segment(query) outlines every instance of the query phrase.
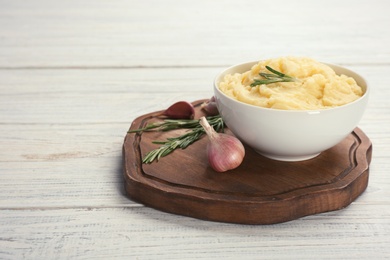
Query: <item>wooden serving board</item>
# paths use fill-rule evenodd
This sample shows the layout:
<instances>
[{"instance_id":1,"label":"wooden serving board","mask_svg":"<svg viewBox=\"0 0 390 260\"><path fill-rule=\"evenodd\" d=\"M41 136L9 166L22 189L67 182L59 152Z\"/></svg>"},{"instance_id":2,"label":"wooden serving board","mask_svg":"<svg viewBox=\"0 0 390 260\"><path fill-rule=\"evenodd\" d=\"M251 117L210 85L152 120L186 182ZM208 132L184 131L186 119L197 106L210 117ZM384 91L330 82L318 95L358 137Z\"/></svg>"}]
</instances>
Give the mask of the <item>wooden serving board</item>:
<instances>
[{"instance_id":1,"label":"wooden serving board","mask_svg":"<svg viewBox=\"0 0 390 260\"><path fill-rule=\"evenodd\" d=\"M357 198L367 187L372 150L372 146L368 137L357 127L350 135L337 145L310 160L298 162L282 162L269 159L258 154L246 145L246 154L243 162L237 169L223 173L216 172L209 167L206 155L207 140L206 136L183 150L179 149L151 164L142 164L142 159L146 153L159 146L151 143L156 140L164 140L168 137L180 135L187 130L175 130L167 132L145 132L141 134L127 133L123 147L125 188L130 198L146 205L163 211L207 220L234 223L251 224L271 224L293 220L304 216L341 209L347 206ZM149 123L162 120L157 117L162 111L147 114L134 120L130 129L137 129L145 126ZM196 119L203 115L199 105L205 100L192 102L196 108Z\"/></svg>"}]
</instances>

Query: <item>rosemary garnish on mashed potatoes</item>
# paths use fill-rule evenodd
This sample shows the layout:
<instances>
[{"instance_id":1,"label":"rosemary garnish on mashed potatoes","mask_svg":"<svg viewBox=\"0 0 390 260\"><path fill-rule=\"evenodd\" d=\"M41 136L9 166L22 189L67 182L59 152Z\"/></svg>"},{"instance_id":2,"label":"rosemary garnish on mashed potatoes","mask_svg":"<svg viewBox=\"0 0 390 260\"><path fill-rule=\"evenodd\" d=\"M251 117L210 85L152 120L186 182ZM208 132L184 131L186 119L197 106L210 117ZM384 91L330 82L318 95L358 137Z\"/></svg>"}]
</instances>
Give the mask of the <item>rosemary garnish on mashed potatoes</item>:
<instances>
[{"instance_id":1,"label":"rosemary garnish on mashed potatoes","mask_svg":"<svg viewBox=\"0 0 390 260\"><path fill-rule=\"evenodd\" d=\"M254 79L254 82L249 86L253 87L258 85L275 83L278 82L293 82L297 81L297 79L287 75L274 69L273 69L269 66L265 66L267 70L268 70L273 73L262 73L264 72L259 73L259 75L266 79Z\"/></svg>"}]
</instances>

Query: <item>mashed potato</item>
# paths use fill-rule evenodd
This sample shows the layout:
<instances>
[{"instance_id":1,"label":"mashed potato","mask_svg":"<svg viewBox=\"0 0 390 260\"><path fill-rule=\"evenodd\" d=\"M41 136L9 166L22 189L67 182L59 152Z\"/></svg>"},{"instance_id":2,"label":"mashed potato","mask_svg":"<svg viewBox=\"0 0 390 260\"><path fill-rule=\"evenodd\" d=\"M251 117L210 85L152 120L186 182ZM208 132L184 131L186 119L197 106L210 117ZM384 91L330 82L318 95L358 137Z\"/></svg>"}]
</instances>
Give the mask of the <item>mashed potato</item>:
<instances>
[{"instance_id":1,"label":"mashed potato","mask_svg":"<svg viewBox=\"0 0 390 260\"><path fill-rule=\"evenodd\" d=\"M309 58L287 57L278 58L262 61L252 67L250 71L245 72L241 74L237 73L233 75L226 75L220 84L219 89L229 96L242 102L262 107L268 108L288 110L310 110L331 108L349 103L359 98L363 95L363 91L353 78L342 75L338 75L328 66ZM253 87L249 86L257 79L261 79L260 72L271 73L264 66L268 66L274 69L297 79L295 82L282 82L258 85Z\"/></svg>"}]
</instances>

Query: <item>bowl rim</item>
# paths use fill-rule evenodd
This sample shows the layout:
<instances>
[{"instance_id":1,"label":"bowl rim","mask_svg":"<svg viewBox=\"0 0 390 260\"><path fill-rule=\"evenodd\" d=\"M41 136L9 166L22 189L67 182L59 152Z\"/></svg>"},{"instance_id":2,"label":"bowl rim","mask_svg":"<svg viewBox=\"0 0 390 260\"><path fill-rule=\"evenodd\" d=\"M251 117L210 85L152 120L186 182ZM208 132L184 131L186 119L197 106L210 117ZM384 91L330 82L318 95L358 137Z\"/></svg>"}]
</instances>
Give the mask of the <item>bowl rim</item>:
<instances>
[{"instance_id":1,"label":"bowl rim","mask_svg":"<svg viewBox=\"0 0 390 260\"><path fill-rule=\"evenodd\" d=\"M323 62L319 61L321 63L330 67L334 70L336 68L346 70L355 74L362 80L365 86L365 90L360 84L359 86L363 89L364 93L361 97L353 101L343 105L329 108L317 109L293 110L289 110L270 108L263 107L250 104L240 101L229 96L222 92L217 85L217 79L228 70L232 69L236 67L247 65L251 67L263 60L258 60L256 61L244 62L233 65L226 68L221 71L214 77L213 86L214 90L218 91L221 95L241 105L250 107L266 111L272 111L276 113L305 113L314 114L323 113L329 111L338 110L361 102L365 99L367 99L370 91L369 85L366 79L360 74L346 67L336 64ZM354 77L346 75L349 77L356 79Z\"/></svg>"}]
</instances>

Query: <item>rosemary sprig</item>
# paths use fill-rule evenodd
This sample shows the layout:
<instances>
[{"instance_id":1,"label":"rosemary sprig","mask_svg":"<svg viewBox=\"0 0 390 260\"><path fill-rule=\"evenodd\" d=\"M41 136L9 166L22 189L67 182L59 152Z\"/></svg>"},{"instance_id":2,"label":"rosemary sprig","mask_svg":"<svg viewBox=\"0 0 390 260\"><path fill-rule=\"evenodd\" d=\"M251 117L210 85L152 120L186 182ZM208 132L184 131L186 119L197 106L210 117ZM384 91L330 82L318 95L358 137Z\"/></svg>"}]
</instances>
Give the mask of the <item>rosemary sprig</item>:
<instances>
[{"instance_id":1,"label":"rosemary sprig","mask_svg":"<svg viewBox=\"0 0 390 260\"><path fill-rule=\"evenodd\" d=\"M201 138L205 133L204 128L200 125L199 120L165 120L161 123L156 123L147 125L146 127L134 130L130 130L129 133L136 133L146 131L167 131L177 129L192 129L192 130L184 134L177 137L168 138L164 141L154 141L151 143L157 144L161 144L160 147L147 153L143 159L142 163L149 164L156 160L157 162L160 158L169 154L175 150L179 148L184 149ZM218 132L224 132L224 123L220 115L219 115L206 118L211 126Z\"/></svg>"},{"instance_id":2,"label":"rosemary sprig","mask_svg":"<svg viewBox=\"0 0 390 260\"><path fill-rule=\"evenodd\" d=\"M193 128L199 125L199 120L191 119L183 119L179 120L167 119L160 123L155 123L149 124L143 128L133 130L129 130L128 133L134 133L150 131L166 131L183 128Z\"/></svg>"},{"instance_id":3,"label":"rosemary sprig","mask_svg":"<svg viewBox=\"0 0 390 260\"><path fill-rule=\"evenodd\" d=\"M255 79L253 83L249 86L253 87L258 85L275 83L278 82L292 82L297 81L297 79L285 74L278 71L268 66L266 66L266 69L273 73L259 73L260 76L264 78L265 79Z\"/></svg>"}]
</instances>

